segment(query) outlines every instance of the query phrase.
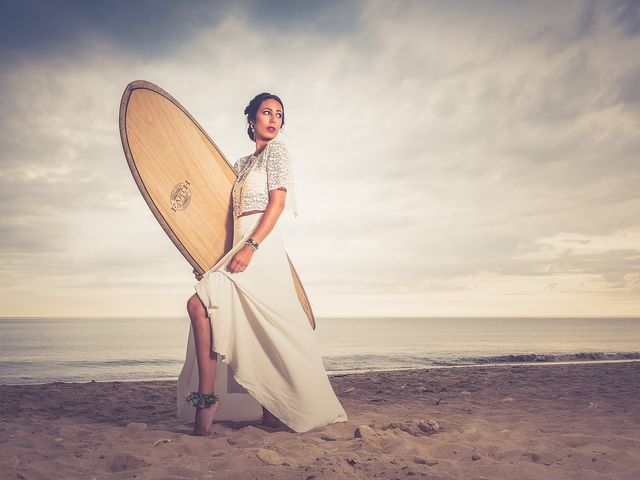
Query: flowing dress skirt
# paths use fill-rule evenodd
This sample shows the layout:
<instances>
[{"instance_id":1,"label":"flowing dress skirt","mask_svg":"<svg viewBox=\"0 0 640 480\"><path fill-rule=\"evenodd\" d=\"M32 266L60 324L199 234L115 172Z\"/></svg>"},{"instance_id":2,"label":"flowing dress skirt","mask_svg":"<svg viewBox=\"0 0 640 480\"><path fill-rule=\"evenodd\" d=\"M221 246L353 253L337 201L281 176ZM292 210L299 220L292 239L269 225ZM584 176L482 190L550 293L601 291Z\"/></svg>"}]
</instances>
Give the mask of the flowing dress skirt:
<instances>
[{"instance_id":1,"label":"flowing dress skirt","mask_svg":"<svg viewBox=\"0 0 640 480\"><path fill-rule=\"evenodd\" d=\"M336 422L347 421L347 415L335 394L325 371L317 338L298 299L283 240L277 223L254 254L248 266L243 272L231 273L226 270L227 264L253 232L263 212L238 217L235 221L233 247L194 287L206 308L212 330L213 341L212 350L218 353L214 391L221 403L214 420L253 421L262 419L262 405L294 431L303 432ZM185 362L178 379L177 392L178 417L187 422L194 422L195 408L184 402L188 393L198 389L198 371L193 331L190 325Z\"/></svg>"}]
</instances>

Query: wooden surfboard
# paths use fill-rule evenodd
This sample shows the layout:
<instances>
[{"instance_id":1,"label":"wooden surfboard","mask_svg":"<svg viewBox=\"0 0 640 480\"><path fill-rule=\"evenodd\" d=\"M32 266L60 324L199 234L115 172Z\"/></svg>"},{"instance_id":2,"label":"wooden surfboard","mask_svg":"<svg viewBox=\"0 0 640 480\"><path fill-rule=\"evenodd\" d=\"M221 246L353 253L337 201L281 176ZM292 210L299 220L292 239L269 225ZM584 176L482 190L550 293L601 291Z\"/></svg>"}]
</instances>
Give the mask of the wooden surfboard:
<instances>
[{"instance_id":1,"label":"wooden surfboard","mask_svg":"<svg viewBox=\"0 0 640 480\"><path fill-rule=\"evenodd\" d=\"M130 83L126 88L121 99L119 119L120 133L125 155L135 182L155 217L174 244L195 270L201 274L211 269L233 246L232 188L237 176L233 167L205 131L178 101L158 86L146 81L139 80ZM316 325L311 307L299 277L290 259L287 255L298 298L314 330Z\"/></svg>"}]
</instances>

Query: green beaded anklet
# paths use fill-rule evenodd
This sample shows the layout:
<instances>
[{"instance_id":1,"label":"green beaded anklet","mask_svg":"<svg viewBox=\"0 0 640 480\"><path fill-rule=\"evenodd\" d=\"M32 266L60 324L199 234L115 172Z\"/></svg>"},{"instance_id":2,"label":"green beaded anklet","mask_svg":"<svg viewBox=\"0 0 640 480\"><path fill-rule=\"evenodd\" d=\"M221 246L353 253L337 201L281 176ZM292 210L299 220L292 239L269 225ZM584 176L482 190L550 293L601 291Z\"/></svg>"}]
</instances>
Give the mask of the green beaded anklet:
<instances>
[{"instance_id":1,"label":"green beaded anklet","mask_svg":"<svg viewBox=\"0 0 640 480\"><path fill-rule=\"evenodd\" d=\"M194 407L201 408L207 408L214 404L218 401L218 397L213 394L205 394L198 392L194 391L189 394L186 398L186 402Z\"/></svg>"}]
</instances>

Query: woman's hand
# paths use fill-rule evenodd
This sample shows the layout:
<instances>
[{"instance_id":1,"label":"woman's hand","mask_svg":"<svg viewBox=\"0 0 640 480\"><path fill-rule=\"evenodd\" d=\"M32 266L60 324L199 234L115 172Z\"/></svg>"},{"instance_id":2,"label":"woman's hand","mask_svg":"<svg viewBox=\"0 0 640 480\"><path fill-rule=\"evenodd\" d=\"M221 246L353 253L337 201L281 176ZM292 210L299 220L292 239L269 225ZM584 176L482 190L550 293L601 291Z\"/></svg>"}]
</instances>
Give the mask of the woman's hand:
<instances>
[{"instance_id":1,"label":"woman's hand","mask_svg":"<svg viewBox=\"0 0 640 480\"><path fill-rule=\"evenodd\" d=\"M194 267L193 271L194 275L196 279L196 280L200 281L203 277L203 275L198 273Z\"/></svg>"},{"instance_id":2,"label":"woman's hand","mask_svg":"<svg viewBox=\"0 0 640 480\"><path fill-rule=\"evenodd\" d=\"M252 258L254 251L249 245L245 245L235 254L227 266L227 270L232 273L242 272L246 269Z\"/></svg>"}]
</instances>

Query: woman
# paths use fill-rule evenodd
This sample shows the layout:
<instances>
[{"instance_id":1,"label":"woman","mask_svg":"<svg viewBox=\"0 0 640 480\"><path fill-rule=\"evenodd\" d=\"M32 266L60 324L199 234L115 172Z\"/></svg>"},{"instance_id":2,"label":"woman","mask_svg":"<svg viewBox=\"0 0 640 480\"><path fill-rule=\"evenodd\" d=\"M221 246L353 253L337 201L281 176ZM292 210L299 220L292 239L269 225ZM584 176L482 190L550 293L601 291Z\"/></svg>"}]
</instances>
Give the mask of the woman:
<instances>
[{"instance_id":1,"label":"woman","mask_svg":"<svg viewBox=\"0 0 640 480\"><path fill-rule=\"evenodd\" d=\"M238 160L233 166L238 176L233 188L234 246L214 267L202 276L196 274L195 294L186 303L191 322L186 360L177 383L178 417L188 421L195 420L194 435L208 435L213 420L252 421L262 419L267 424L266 413L298 433L347 419L347 415L334 393L323 365L317 340L297 296L284 244L276 222L285 208L298 216L291 161L285 144L277 137L284 122L284 107L279 97L265 92L252 99L246 109L249 137L255 144L255 153Z\"/></svg>"}]
</instances>

